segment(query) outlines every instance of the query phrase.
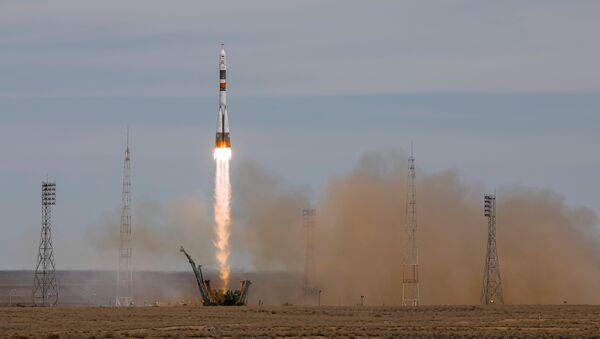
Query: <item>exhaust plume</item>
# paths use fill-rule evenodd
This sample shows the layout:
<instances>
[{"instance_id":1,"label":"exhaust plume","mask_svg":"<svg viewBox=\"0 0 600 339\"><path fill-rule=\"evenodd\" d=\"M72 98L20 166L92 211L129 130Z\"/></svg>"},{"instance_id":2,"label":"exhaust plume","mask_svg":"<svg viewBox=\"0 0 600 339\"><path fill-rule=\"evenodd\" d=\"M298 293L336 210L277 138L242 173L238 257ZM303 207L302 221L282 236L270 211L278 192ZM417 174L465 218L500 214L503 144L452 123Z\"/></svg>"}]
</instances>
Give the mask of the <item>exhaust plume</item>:
<instances>
[{"instance_id":1,"label":"exhaust plume","mask_svg":"<svg viewBox=\"0 0 600 339\"><path fill-rule=\"evenodd\" d=\"M407 164L404 154L370 153L363 156L355 169L347 174L330 180L317 207L318 213L315 240L317 284L323 290L322 302L334 305L358 304L362 294L369 305L401 305L402 262L405 239L404 231ZM498 190L497 244L506 303L518 304L557 303L600 303L596 288L600 283L600 240L595 213L589 208L568 206L560 195L547 191L521 187L506 187ZM487 231L486 219L483 215L483 185L463 179L454 169L428 174L418 170L417 183L419 228L417 237L420 256L421 282L421 300L423 304L478 304L481 292ZM307 205L301 190L288 187L281 180L267 174L255 165L240 166L237 176L240 199L240 222L245 222L245 233L236 235L234 248L245 247L254 268L271 269L283 268L302 272L304 246L300 221L301 209Z\"/></svg>"},{"instance_id":2,"label":"exhaust plume","mask_svg":"<svg viewBox=\"0 0 600 339\"><path fill-rule=\"evenodd\" d=\"M320 207L317 231L320 241L317 266L328 302L356 303L360 295L365 295L371 304L399 304L398 293L402 283L402 255L405 242L403 231L407 162L377 154L364 156L354 172L330 182ZM498 190L497 244L506 303L588 303L600 301L595 290L600 282L600 251L596 216L590 209L568 207L560 196L554 193L526 188L509 187ZM420 256L422 302L428 304L477 304L480 298L487 232L486 222L483 213L483 186L460 178L456 171L449 170L431 174L419 172L417 178L419 227L417 236Z\"/></svg>"},{"instance_id":3,"label":"exhaust plume","mask_svg":"<svg viewBox=\"0 0 600 339\"><path fill-rule=\"evenodd\" d=\"M227 290L229 286L230 267L229 262L229 257L230 253L229 244L231 217L231 189L229 167L231 156L231 148L220 147L215 149L214 154L214 158L216 162L215 181L215 198L214 209L215 231L215 237L214 244L216 248L216 257L219 267L219 273L221 281L221 288Z\"/></svg>"},{"instance_id":4,"label":"exhaust plume","mask_svg":"<svg viewBox=\"0 0 600 339\"><path fill-rule=\"evenodd\" d=\"M402 257L405 244L405 211L407 155L394 153L371 153L364 155L353 171L329 180L317 204L317 224L314 232L317 284L322 291L322 304L351 305L359 303L362 294L367 305L401 305ZM497 190L497 243L505 304L600 303L600 297L596 292L600 282L600 235L596 213L589 208L568 206L560 195L546 190L512 186ZM418 242L420 258L420 287L422 304L478 304L481 292L487 231L486 219L483 215L484 185L462 178L454 169L431 173L419 170L417 152ZM235 174L236 205L230 244L222 247L238 268L256 271L286 271L300 280L304 259L304 231L301 225L301 210L308 205L307 189L294 187L253 163L245 161L237 166ZM176 249L182 244L190 248L203 264L214 268L214 248L210 242L210 221L200 202L184 199L163 208L134 206L134 254L139 247L155 252L153 264L165 259L165 253L187 270ZM293 288L273 292L264 286L300 286L295 282L270 281L269 274L261 274L261 288L267 294L252 297L275 302L300 302L300 293ZM114 244L118 244L118 220L116 215L107 231L115 235ZM225 200L230 203L231 186L226 183ZM136 267L142 258L142 254L133 256ZM222 219L229 230L231 215ZM276 292L277 300L270 298Z\"/></svg>"},{"instance_id":5,"label":"exhaust plume","mask_svg":"<svg viewBox=\"0 0 600 339\"><path fill-rule=\"evenodd\" d=\"M252 270L267 271L272 270L297 272L303 267L302 260L304 256L304 235L300 217L302 209L308 205L308 190L298 187L291 187L281 178L273 174L251 161L242 161L237 166L235 176L236 201L234 222L236 226L232 235L232 241L236 250L234 254L236 262L245 263L247 268Z\"/></svg>"},{"instance_id":6,"label":"exhaust plume","mask_svg":"<svg viewBox=\"0 0 600 339\"><path fill-rule=\"evenodd\" d=\"M132 206L134 224L132 226L133 265L135 270L164 270L183 269L187 268L186 262L181 260L181 254L177 250L181 245L190 249L190 253L207 267L215 267L214 251L212 239L213 235L210 209L203 200L193 196L179 198L164 205L151 201L140 201ZM101 267L107 269L113 269L119 244L119 211L115 209L114 213L107 213L97 221L86 235L87 244L96 251L95 260L93 267ZM83 267L91 267L89 262Z\"/></svg>"}]
</instances>

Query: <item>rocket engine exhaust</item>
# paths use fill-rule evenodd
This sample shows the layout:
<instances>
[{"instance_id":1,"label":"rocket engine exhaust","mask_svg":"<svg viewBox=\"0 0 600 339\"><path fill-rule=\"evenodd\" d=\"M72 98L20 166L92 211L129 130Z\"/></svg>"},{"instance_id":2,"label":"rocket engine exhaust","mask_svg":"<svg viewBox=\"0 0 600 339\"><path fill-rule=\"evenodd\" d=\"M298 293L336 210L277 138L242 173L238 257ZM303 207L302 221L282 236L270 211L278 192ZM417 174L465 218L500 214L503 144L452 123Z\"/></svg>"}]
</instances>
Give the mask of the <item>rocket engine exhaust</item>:
<instances>
[{"instance_id":1,"label":"rocket engine exhaust","mask_svg":"<svg viewBox=\"0 0 600 339\"><path fill-rule=\"evenodd\" d=\"M229 162L231 158L231 148L215 148L216 169L215 178L215 197L214 208L215 230L216 236L214 243L217 251L216 256L219 266L219 271L222 289L228 289L230 272L229 259L230 250L229 249L230 225L231 221L230 219L231 211L230 207L231 195L231 188L229 170Z\"/></svg>"},{"instance_id":2,"label":"rocket engine exhaust","mask_svg":"<svg viewBox=\"0 0 600 339\"><path fill-rule=\"evenodd\" d=\"M219 109L217 123L217 128L214 155L213 155L216 162L215 181L215 189L214 193L215 197L214 208L215 230L215 237L214 244L216 248L216 258L219 265L219 271L222 290L227 290L229 285L230 268L229 261L229 244L231 217L231 188L229 168L229 163L232 156L227 113L226 96L226 54L222 43L219 59L219 71L220 75L219 94Z\"/></svg>"}]
</instances>

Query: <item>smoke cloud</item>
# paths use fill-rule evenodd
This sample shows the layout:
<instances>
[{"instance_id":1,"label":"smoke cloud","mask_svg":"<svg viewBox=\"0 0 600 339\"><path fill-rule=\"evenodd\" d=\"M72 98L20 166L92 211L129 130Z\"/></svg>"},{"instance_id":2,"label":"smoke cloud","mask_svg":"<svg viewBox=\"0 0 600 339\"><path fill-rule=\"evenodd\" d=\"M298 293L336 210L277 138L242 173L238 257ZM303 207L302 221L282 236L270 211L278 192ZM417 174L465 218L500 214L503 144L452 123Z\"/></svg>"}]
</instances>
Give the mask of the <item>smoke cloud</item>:
<instances>
[{"instance_id":1,"label":"smoke cloud","mask_svg":"<svg viewBox=\"0 0 600 339\"><path fill-rule=\"evenodd\" d=\"M370 153L363 156L354 170L329 182L317 207L318 220L315 235L317 283L322 290L324 303L345 305L358 303L362 294L369 305L400 304L402 281L402 260L405 247L405 201L407 169L406 155L400 154ZM567 206L560 195L552 192L522 187L506 187L498 191L497 243L506 303L598 303L600 299L595 291L600 281L600 234L597 227L597 217L591 209ZM454 169L429 174L419 170L417 175L418 237L421 271L421 300L423 304L479 304L488 224L483 214L483 185L462 179ZM282 181L250 163L238 168L235 199L239 201L237 213L239 219L245 220L243 231L238 230L233 248L243 248L254 268L301 270L304 258L304 239L301 224L301 209L307 205L307 195L300 190L288 187Z\"/></svg>"},{"instance_id":2,"label":"smoke cloud","mask_svg":"<svg viewBox=\"0 0 600 339\"><path fill-rule=\"evenodd\" d=\"M308 194L307 189L296 187L291 187L282 179L249 161L243 161L237 168L234 179L234 204L233 247L237 249L235 255L238 262L245 262L250 269L259 271L272 270L298 271L303 267L304 249L304 231L301 226L301 211L308 206Z\"/></svg>"},{"instance_id":3,"label":"smoke cloud","mask_svg":"<svg viewBox=\"0 0 600 339\"><path fill-rule=\"evenodd\" d=\"M369 153L362 157L355 168L347 174L330 179L317 204L317 223L315 231L316 283L322 290L322 303L347 305L359 303L363 294L367 305L400 305L402 285L402 260L405 247L405 203L407 168L407 155L400 153ZM600 283L600 235L597 216L590 208L568 206L560 195L552 192L524 187L504 187L497 191L497 242L505 301L510 304L567 303L600 303L597 287ZM484 185L464 179L453 169L430 174L417 169L418 244L420 260L421 304L477 304L480 297L487 232L487 223L483 213ZM252 162L240 162L235 169L233 179L232 265L235 271L284 271L301 274L304 262L305 238L301 223L301 210L309 205L309 191L303 187L294 187ZM142 250L164 255L180 255L176 250L180 244L188 244L198 261L215 268L211 219L204 204L197 199L187 198L173 203L165 208L151 204L134 207L135 242ZM298 282L294 281L288 286L295 286L294 291L278 292L278 299L299 302ZM118 230L118 219L114 219L112 230ZM260 284L269 285L266 274ZM257 286L257 290L269 291ZM291 274L298 279L301 275Z\"/></svg>"},{"instance_id":4,"label":"smoke cloud","mask_svg":"<svg viewBox=\"0 0 600 339\"><path fill-rule=\"evenodd\" d=\"M133 256L134 268L138 270L154 270L158 269L175 270L187 266L185 259L179 251L179 247L183 245L198 263L205 264L210 267L216 267L216 262L214 258L212 219L205 202L196 197L183 197L165 205L150 201L134 202L132 209ZM105 214L89 234L88 241L94 249L106 258L113 256L115 265L117 260L116 254L119 247L119 232L120 210L110 214ZM180 263L183 265L173 265L173 263ZM114 267L109 264L108 268Z\"/></svg>"},{"instance_id":5,"label":"smoke cloud","mask_svg":"<svg viewBox=\"0 0 600 339\"><path fill-rule=\"evenodd\" d=\"M323 297L328 303L346 303L359 302L362 294L370 304L399 304L402 284L402 256L405 245L405 202L407 163L396 155L370 154L364 156L356 168L346 176L333 180L329 185L318 212L318 257L319 283L325 291ZM519 187L508 187L498 191L497 243L506 303L598 303L600 299L595 291L600 281L600 250L596 216L591 209L568 207L559 195L551 192ZM426 304L470 304L479 303L488 226L482 210L484 191L482 185L464 180L453 170L430 174L417 171L418 239L421 269L420 273L422 302Z\"/></svg>"}]
</instances>

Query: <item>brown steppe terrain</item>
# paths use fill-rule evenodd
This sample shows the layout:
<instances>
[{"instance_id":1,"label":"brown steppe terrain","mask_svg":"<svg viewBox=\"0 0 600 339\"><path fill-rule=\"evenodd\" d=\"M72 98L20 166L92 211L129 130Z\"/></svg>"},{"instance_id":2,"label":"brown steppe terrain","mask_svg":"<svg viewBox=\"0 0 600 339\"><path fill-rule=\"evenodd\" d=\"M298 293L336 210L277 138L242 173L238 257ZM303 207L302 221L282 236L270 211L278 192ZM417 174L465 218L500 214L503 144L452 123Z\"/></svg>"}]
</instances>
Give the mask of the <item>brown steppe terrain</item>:
<instances>
[{"instance_id":1,"label":"brown steppe terrain","mask_svg":"<svg viewBox=\"0 0 600 339\"><path fill-rule=\"evenodd\" d=\"M226 307L172 306L123 308L91 307L50 308L8 307L0 308L0 336L22 338L33 337L70 338L103 337L126 338L209 337L273 337L298 336L321 337L341 336L346 337L521 337L600 337L600 306L549 305L545 306L424 306L416 308L384 307L310 307L289 306L261 307Z\"/></svg>"}]
</instances>

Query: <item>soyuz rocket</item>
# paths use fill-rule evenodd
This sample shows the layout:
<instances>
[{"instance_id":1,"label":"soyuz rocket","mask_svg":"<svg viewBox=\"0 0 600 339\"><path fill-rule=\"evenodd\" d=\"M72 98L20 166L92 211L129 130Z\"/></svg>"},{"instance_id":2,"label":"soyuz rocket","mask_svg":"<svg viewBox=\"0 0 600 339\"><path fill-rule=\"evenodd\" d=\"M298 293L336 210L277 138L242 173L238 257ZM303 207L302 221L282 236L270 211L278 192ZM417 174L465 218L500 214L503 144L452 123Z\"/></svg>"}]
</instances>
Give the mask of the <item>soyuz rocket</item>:
<instances>
[{"instance_id":1,"label":"soyuz rocket","mask_svg":"<svg viewBox=\"0 0 600 339\"><path fill-rule=\"evenodd\" d=\"M220 76L219 91L219 107L217 123L217 128L215 146L217 148L231 148L227 109L226 90L226 53L222 42L219 59L219 72Z\"/></svg>"}]
</instances>

